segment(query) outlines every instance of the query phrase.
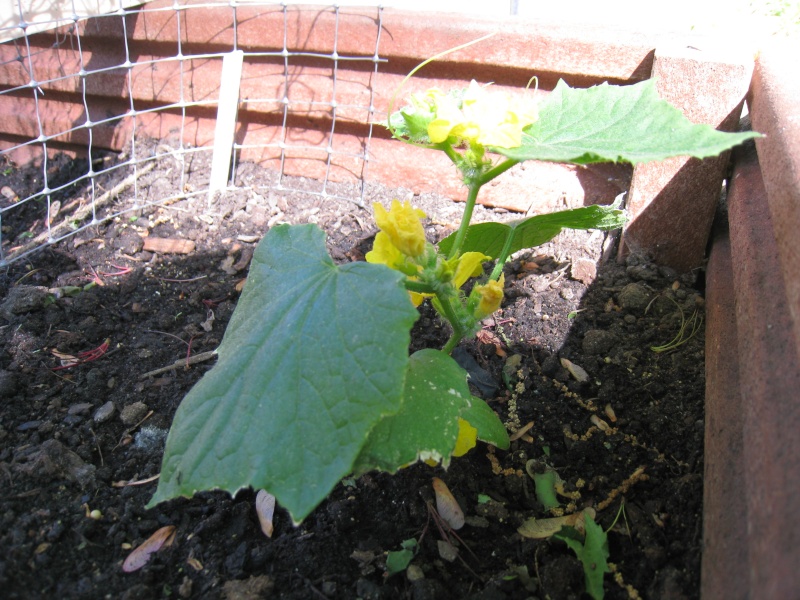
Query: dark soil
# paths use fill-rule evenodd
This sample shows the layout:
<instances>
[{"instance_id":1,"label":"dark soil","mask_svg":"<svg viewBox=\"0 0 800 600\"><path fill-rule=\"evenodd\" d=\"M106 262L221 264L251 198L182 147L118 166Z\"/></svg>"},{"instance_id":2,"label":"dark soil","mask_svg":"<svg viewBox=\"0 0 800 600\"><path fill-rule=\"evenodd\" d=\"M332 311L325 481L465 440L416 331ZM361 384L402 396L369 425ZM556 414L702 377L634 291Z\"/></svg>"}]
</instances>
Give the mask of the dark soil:
<instances>
[{"instance_id":1,"label":"dark soil","mask_svg":"<svg viewBox=\"0 0 800 600\"><path fill-rule=\"evenodd\" d=\"M278 509L271 540L260 531L251 490L235 496L213 491L145 510L156 482L133 484L158 475L165 437L178 404L213 361L142 377L181 358L213 350L221 340L257 239L275 222L316 222L329 234L329 248L336 261L362 260L375 232L371 214L352 203L298 193L243 190L223 194L209 207L204 196L130 212L13 264L0 274L0 585L4 598L258 598L425 599L582 598L584 585L581 563L562 541L525 539L516 530L525 519L549 516L537 502L525 464L532 458L554 467L576 499L562 501L567 513L594 506L598 521L609 533L610 559L618 574L605 576L606 598L697 599L701 546L704 359L702 330L672 351L656 353L650 347L666 344L678 334L682 317L702 316L703 300L692 276L680 276L634 256L625 266L609 261L592 274L604 236L571 232L516 259L507 268L508 294L502 310L484 328L481 339L461 345L486 379L478 391L514 430L533 424L506 452L480 446L445 470L417 464L394 475L375 473L343 482L298 528ZM437 543L441 538L428 510L434 475L445 481L468 516L459 560L441 558ZM134 573L123 573L122 562L131 551L164 525L176 526L175 542ZM458 221L461 206L441 198L418 196L412 200L429 214L431 238L440 237ZM172 159L137 182L148 203L170 195L178 172ZM411 537L422 541L408 571L387 578L385 556ZM414 333L414 348L442 342L443 331L433 312L424 306ZM3 219L4 240L23 243L36 218L32 209ZM195 241L189 254L144 252L147 236ZM32 172L17 168L2 181L22 197L37 185ZM247 185L269 184L275 175L242 164L236 180ZM100 346L109 339L108 351L97 359L62 369L64 359ZM201 189L209 169L201 163L186 166L189 184ZM407 192L371 187L367 199L384 203ZM588 371L588 381L579 383L559 359L566 359ZM64 286L85 286L95 275L102 283L70 296ZM85 164L55 162L65 173L85 171ZM513 217L480 209L480 219ZM355 190L341 185L336 191L355 197ZM118 276L113 265L132 269Z\"/></svg>"}]
</instances>

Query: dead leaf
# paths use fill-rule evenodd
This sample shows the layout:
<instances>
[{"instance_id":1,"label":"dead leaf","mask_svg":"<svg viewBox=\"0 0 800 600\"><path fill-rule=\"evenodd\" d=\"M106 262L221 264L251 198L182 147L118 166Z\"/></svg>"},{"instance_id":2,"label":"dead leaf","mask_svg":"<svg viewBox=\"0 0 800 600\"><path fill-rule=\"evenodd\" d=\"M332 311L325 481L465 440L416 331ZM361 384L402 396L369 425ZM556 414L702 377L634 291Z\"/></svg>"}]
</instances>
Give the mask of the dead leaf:
<instances>
[{"instance_id":1,"label":"dead leaf","mask_svg":"<svg viewBox=\"0 0 800 600\"><path fill-rule=\"evenodd\" d=\"M230 275L235 275L237 272L237 270L233 268L234 263L236 259L232 254L228 254L223 260L218 267L227 274Z\"/></svg>"},{"instance_id":2,"label":"dead leaf","mask_svg":"<svg viewBox=\"0 0 800 600\"><path fill-rule=\"evenodd\" d=\"M194 252L195 246L195 241L173 238L160 238L149 236L144 239L143 250L149 252L188 254Z\"/></svg>"},{"instance_id":3,"label":"dead leaf","mask_svg":"<svg viewBox=\"0 0 800 600\"><path fill-rule=\"evenodd\" d=\"M64 353L59 352L55 349L51 349L51 354L58 358L61 366L63 367L67 367L76 365L80 363L80 359L76 356Z\"/></svg>"},{"instance_id":4,"label":"dead leaf","mask_svg":"<svg viewBox=\"0 0 800 600\"><path fill-rule=\"evenodd\" d=\"M521 438L534 426L534 422L530 420L526 425L522 427L509 437L509 441L515 441Z\"/></svg>"},{"instance_id":5,"label":"dead leaf","mask_svg":"<svg viewBox=\"0 0 800 600\"><path fill-rule=\"evenodd\" d=\"M58 215L61 209L61 202L57 200L54 200L50 202L50 207L48 215L48 223L50 226Z\"/></svg>"},{"instance_id":6,"label":"dead leaf","mask_svg":"<svg viewBox=\"0 0 800 600\"><path fill-rule=\"evenodd\" d=\"M561 358L560 361L563 367L566 368L575 380L581 383L587 382L590 378L588 373L581 367L573 363L569 360L565 358Z\"/></svg>"},{"instance_id":7,"label":"dead leaf","mask_svg":"<svg viewBox=\"0 0 800 600\"><path fill-rule=\"evenodd\" d=\"M36 555L41 554L48 550L51 545L50 543L44 542L45 543L40 543L36 548L34 552Z\"/></svg>"},{"instance_id":8,"label":"dead leaf","mask_svg":"<svg viewBox=\"0 0 800 600\"><path fill-rule=\"evenodd\" d=\"M437 511L442 518L453 530L457 530L463 527L465 522L465 517L463 511L445 483L440 478L433 477L433 486L435 494Z\"/></svg>"},{"instance_id":9,"label":"dead leaf","mask_svg":"<svg viewBox=\"0 0 800 600\"><path fill-rule=\"evenodd\" d=\"M222 597L226 600L247 600L270 597L269 591L274 587L274 582L268 575L261 575L257 576L252 576L244 580L232 580L225 582L222 586Z\"/></svg>"},{"instance_id":10,"label":"dead leaf","mask_svg":"<svg viewBox=\"0 0 800 600\"><path fill-rule=\"evenodd\" d=\"M507 354L503 344L499 337L493 332L486 329L482 329L477 332L476 337L481 343L494 346L496 355L502 358L505 358Z\"/></svg>"},{"instance_id":11,"label":"dead leaf","mask_svg":"<svg viewBox=\"0 0 800 600\"><path fill-rule=\"evenodd\" d=\"M541 519L533 518L527 520L516 530L524 537L534 539L544 539L550 537L559 531L564 526L570 526L582 533L584 525L584 515L588 515L594 518L596 511L592 508L587 508L580 512L560 517L545 518Z\"/></svg>"},{"instance_id":12,"label":"dead leaf","mask_svg":"<svg viewBox=\"0 0 800 600\"><path fill-rule=\"evenodd\" d=\"M211 332L213 329L213 324L215 320L215 316L213 311L209 310L207 312L207 319L200 324L202 329L207 332Z\"/></svg>"},{"instance_id":13,"label":"dead leaf","mask_svg":"<svg viewBox=\"0 0 800 600\"><path fill-rule=\"evenodd\" d=\"M196 558L192 556L190 556L187 560L186 562L196 571L202 571L204 567L202 563Z\"/></svg>"},{"instance_id":14,"label":"dead leaf","mask_svg":"<svg viewBox=\"0 0 800 600\"><path fill-rule=\"evenodd\" d=\"M263 489L258 491L255 502L255 506L262 532L266 537L271 538L274 530L273 519L276 501L275 497Z\"/></svg>"},{"instance_id":15,"label":"dead leaf","mask_svg":"<svg viewBox=\"0 0 800 600\"><path fill-rule=\"evenodd\" d=\"M596 415L591 415L590 419L591 423L597 427L603 432L607 432L611 431L611 427L603 420Z\"/></svg>"},{"instance_id":16,"label":"dead leaf","mask_svg":"<svg viewBox=\"0 0 800 600\"><path fill-rule=\"evenodd\" d=\"M438 550L440 557L444 560L451 562L455 561L458 556L458 549L449 542L444 540L438 540L437 543Z\"/></svg>"},{"instance_id":17,"label":"dead leaf","mask_svg":"<svg viewBox=\"0 0 800 600\"><path fill-rule=\"evenodd\" d=\"M175 526L169 526L161 527L144 542L132 551L125 560L122 568L124 572L134 572L140 569L149 561L152 554L172 544L175 537Z\"/></svg>"}]
</instances>

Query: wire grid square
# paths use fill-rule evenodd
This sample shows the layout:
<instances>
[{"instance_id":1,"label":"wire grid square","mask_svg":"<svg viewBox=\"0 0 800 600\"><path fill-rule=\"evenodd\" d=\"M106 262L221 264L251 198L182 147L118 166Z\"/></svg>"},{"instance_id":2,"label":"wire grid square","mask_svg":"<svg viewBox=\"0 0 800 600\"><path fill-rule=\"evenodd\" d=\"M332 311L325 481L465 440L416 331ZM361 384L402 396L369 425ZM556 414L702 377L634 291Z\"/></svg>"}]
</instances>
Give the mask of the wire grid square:
<instances>
[{"instance_id":1,"label":"wire grid square","mask_svg":"<svg viewBox=\"0 0 800 600\"><path fill-rule=\"evenodd\" d=\"M10 116L0 128L0 174L32 159L42 166L34 186L20 194L4 185L0 197L0 267L97 224L152 204L207 193L207 187L187 187L183 168L179 186L168 197L152 198L139 189L139 176L167 156L184 165L196 153L212 153L222 57L238 49L245 53L228 189L249 187L236 176L239 161L255 161L275 171L274 190L292 190L288 174L306 173L320 182L315 194L363 203L375 109L373 83L380 61L381 7L374 7L370 18L363 9L350 13L336 5L310 8L272 2L158 0L138 7L118 9L111 14L54 20L49 31L27 31L25 24L17 29L23 34L0 45L0 110ZM330 182L349 178L360 184L358 198L337 196ZM86 157L65 171L63 153ZM365 17L374 22L374 33L365 41L363 25ZM360 135L341 135L340 129L360 127ZM341 81L341 69L360 75ZM351 52L354 44L371 52ZM150 137L163 143L144 143Z\"/></svg>"}]
</instances>

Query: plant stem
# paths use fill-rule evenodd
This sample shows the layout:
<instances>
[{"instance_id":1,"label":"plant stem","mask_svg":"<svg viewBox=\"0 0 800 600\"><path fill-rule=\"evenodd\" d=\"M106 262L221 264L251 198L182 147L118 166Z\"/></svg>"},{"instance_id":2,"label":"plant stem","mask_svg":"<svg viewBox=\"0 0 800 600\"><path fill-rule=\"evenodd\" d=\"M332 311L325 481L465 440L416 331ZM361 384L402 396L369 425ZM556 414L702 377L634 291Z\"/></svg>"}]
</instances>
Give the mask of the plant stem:
<instances>
[{"instance_id":1,"label":"plant stem","mask_svg":"<svg viewBox=\"0 0 800 600\"><path fill-rule=\"evenodd\" d=\"M445 345L442 349L443 352L449 355L456 347L463 337L463 335L460 335L454 332L449 339Z\"/></svg>"},{"instance_id":2,"label":"plant stem","mask_svg":"<svg viewBox=\"0 0 800 600\"><path fill-rule=\"evenodd\" d=\"M448 255L449 260L459 255L467 232L480 188L487 183L519 163L519 161L512 159L507 159L482 175L470 181L469 186L469 190L463 215L456 237ZM447 144L443 144L442 149L458 167L461 156Z\"/></svg>"},{"instance_id":3,"label":"plant stem","mask_svg":"<svg viewBox=\"0 0 800 600\"><path fill-rule=\"evenodd\" d=\"M499 256L496 264L489 278L491 280L495 281L500 277L505 263L509 256L516 228L512 228L505 241L504 246Z\"/></svg>"},{"instance_id":4,"label":"plant stem","mask_svg":"<svg viewBox=\"0 0 800 600\"><path fill-rule=\"evenodd\" d=\"M478 183L480 187L505 172L520 162L514 159L507 159L491 169L478 178Z\"/></svg>"},{"instance_id":5,"label":"plant stem","mask_svg":"<svg viewBox=\"0 0 800 600\"><path fill-rule=\"evenodd\" d=\"M449 294L437 293L436 297L438 306L441 310L442 314L451 325L453 329L453 333L444 347L443 351L449 354L466 334L468 333L459 317L458 311L454 308L453 303L454 297L458 302L458 296Z\"/></svg>"},{"instance_id":6,"label":"plant stem","mask_svg":"<svg viewBox=\"0 0 800 600\"><path fill-rule=\"evenodd\" d=\"M433 294L434 290L432 286L426 283L419 281L413 281L406 279L404 283L406 290L418 293L427 294Z\"/></svg>"},{"instance_id":7,"label":"plant stem","mask_svg":"<svg viewBox=\"0 0 800 600\"><path fill-rule=\"evenodd\" d=\"M461 170L461 166L463 162L463 157L446 141L436 146L441 149L450 159L454 164L457 167Z\"/></svg>"},{"instance_id":8,"label":"plant stem","mask_svg":"<svg viewBox=\"0 0 800 600\"><path fill-rule=\"evenodd\" d=\"M474 182L469 184L469 191L461 222L453 244L448 255L449 260L459 255L469 226L476 201L479 190L483 184L478 182Z\"/></svg>"}]
</instances>

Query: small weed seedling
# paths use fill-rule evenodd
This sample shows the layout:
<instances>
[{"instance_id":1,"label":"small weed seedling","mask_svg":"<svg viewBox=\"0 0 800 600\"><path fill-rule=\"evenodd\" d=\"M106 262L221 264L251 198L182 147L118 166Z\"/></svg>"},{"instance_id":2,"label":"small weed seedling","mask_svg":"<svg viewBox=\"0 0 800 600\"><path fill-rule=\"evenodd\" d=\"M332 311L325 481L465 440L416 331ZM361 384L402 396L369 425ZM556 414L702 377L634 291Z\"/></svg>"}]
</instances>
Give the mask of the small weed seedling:
<instances>
[{"instance_id":1,"label":"small weed seedling","mask_svg":"<svg viewBox=\"0 0 800 600\"><path fill-rule=\"evenodd\" d=\"M674 338L666 344L659 346L651 346L651 350L656 353L668 352L676 349L692 339L701 328L703 320L702 316L696 308L690 317L686 320L684 311L680 306L672 297L665 296L674 303L680 314L681 320L681 325L678 332ZM655 300L655 299L646 307L645 314Z\"/></svg>"},{"instance_id":2,"label":"small weed seedling","mask_svg":"<svg viewBox=\"0 0 800 600\"><path fill-rule=\"evenodd\" d=\"M584 531L583 536L573 527L563 527L554 537L565 542L569 548L573 550L583 566L586 592L595 600L602 600L604 593L603 581L604 575L610 571L607 561L609 555L607 533L594 520L589 514L585 514L583 519Z\"/></svg>"},{"instance_id":3,"label":"small weed seedling","mask_svg":"<svg viewBox=\"0 0 800 600\"><path fill-rule=\"evenodd\" d=\"M486 402L471 395L465 372L449 355L462 339L476 335L483 320L500 308L504 297L503 265L513 253L545 243L565 228L609 230L619 228L626 219L619 205L586 207L530 217L511 223L470 223L481 188L525 160L540 160L581 165L607 161L647 162L685 154L700 158L714 156L758 134L719 132L708 126L691 124L680 111L659 98L653 80L626 86L601 85L575 90L561 80L543 101L536 102L530 90L516 99L473 80L466 89L433 89L411 95L406 106L396 111L390 106L387 125L395 139L420 147L420 162L431 152L443 152L460 173L467 193L462 220L456 232L436 244L426 239L421 219L426 215L408 202L393 201L390 207L374 205L374 218L380 230L366 261L337 265L327 253L324 233L315 225L279 225L270 229L257 247L242 294L217 353L218 362L189 393L178 409L167 441L158 488L149 505L215 487L232 493L249 486L270 491L298 522L307 516L343 477L376 469L392 472L420 460L447 467L452 457L466 453L479 439L505 450L510 442L503 424ZM448 324L451 336L441 349L425 349L408 356L411 328L418 316L416 306L427 300ZM470 294L462 291L469 280L474 281Z\"/></svg>"}]
</instances>

